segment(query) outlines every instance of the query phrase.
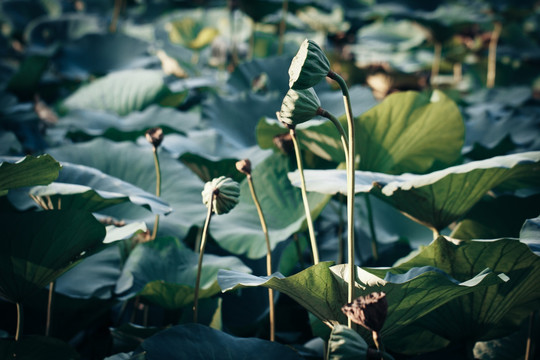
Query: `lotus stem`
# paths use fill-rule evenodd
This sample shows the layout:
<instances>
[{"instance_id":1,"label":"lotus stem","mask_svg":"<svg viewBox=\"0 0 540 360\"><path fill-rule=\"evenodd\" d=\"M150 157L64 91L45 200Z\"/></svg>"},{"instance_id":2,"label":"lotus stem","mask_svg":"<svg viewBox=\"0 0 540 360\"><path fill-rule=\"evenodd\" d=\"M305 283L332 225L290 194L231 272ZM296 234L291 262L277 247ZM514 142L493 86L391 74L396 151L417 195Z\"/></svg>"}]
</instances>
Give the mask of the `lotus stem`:
<instances>
[{"instance_id":1,"label":"lotus stem","mask_svg":"<svg viewBox=\"0 0 540 360\"><path fill-rule=\"evenodd\" d=\"M115 33L117 29L117 22L121 9L123 6L123 0L115 0L114 5L113 15L110 26L109 25L109 30L111 33Z\"/></svg>"},{"instance_id":2,"label":"lotus stem","mask_svg":"<svg viewBox=\"0 0 540 360\"><path fill-rule=\"evenodd\" d=\"M526 347L525 356L524 360L530 360L534 359L534 347L533 338L534 324L536 313L536 311L532 311L529 317L528 332Z\"/></svg>"},{"instance_id":3,"label":"lotus stem","mask_svg":"<svg viewBox=\"0 0 540 360\"><path fill-rule=\"evenodd\" d=\"M372 337L377 348L381 354L381 359L383 359L382 353L384 353L384 346L380 337L380 334L376 331L372 331Z\"/></svg>"},{"instance_id":4,"label":"lotus stem","mask_svg":"<svg viewBox=\"0 0 540 360\"><path fill-rule=\"evenodd\" d=\"M257 210L261 224L262 229L264 234L267 248L266 264L267 270L267 275L270 276L272 275L272 253L269 236L268 230L266 222L260 203L256 194L251 174L247 174L247 178L251 194ZM275 341L275 319L274 298L274 294L273 289L268 288L269 306L270 330L270 341Z\"/></svg>"},{"instance_id":5,"label":"lotus stem","mask_svg":"<svg viewBox=\"0 0 540 360\"><path fill-rule=\"evenodd\" d=\"M306 220L310 237L310 241L312 249L314 263L316 266L319 262L319 258L318 249L315 236L312 219L310 211L306 188L302 162L300 150L296 133L294 126L290 126L290 132L294 147L298 169L300 175L301 183L301 192L306 216Z\"/></svg>"},{"instance_id":6,"label":"lotus stem","mask_svg":"<svg viewBox=\"0 0 540 360\"><path fill-rule=\"evenodd\" d=\"M379 260L378 248L378 244L376 230L374 225L373 214L370 197L370 193L365 193L364 195L366 203L367 212L371 238L371 244L373 256L375 261Z\"/></svg>"},{"instance_id":7,"label":"lotus stem","mask_svg":"<svg viewBox=\"0 0 540 360\"><path fill-rule=\"evenodd\" d=\"M279 26L278 50L278 55L280 55L283 53L284 43L284 36L286 28L286 20L288 9L288 0L284 0L282 4L282 17Z\"/></svg>"},{"instance_id":8,"label":"lotus stem","mask_svg":"<svg viewBox=\"0 0 540 360\"><path fill-rule=\"evenodd\" d=\"M24 316L22 306L19 302L16 303L17 315L17 324L15 336L15 341L18 341L20 338L22 333L23 327Z\"/></svg>"},{"instance_id":9,"label":"lotus stem","mask_svg":"<svg viewBox=\"0 0 540 360\"><path fill-rule=\"evenodd\" d=\"M355 248L354 243L354 208L355 186L355 126L354 121L348 88L343 78L335 72L330 71L327 76L336 81L339 85L342 91L348 126L348 145L349 151L348 151L347 178L347 204L348 226L348 253L349 273L350 279L348 289L348 303L352 302L354 298L355 278L354 252ZM352 329L352 322L350 318L348 318L348 326Z\"/></svg>"},{"instance_id":10,"label":"lotus stem","mask_svg":"<svg viewBox=\"0 0 540 360\"><path fill-rule=\"evenodd\" d=\"M338 119L333 115L324 109L320 108L317 111L317 115L323 116L331 121L337 129L339 131L342 144L344 151L345 160L348 168L349 158L349 150L348 148L349 146L346 133Z\"/></svg>"},{"instance_id":11,"label":"lotus stem","mask_svg":"<svg viewBox=\"0 0 540 360\"><path fill-rule=\"evenodd\" d=\"M153 148L153 154L155 167L156 177L156 195L158 198L161 194L161 172L160 167L159 158L157 153L158 149L155 145ZM156 215L151 239L153 240L156 238L159 225L159 215Z\"/></svg>"},{"instance_id":12,"label":"lotus stem","mask_svg":"<svg viewBox=\"0 0 540 360\"><path fill-rule=\"evenodd\" d=\"M199 253L198 265L194 297L193 314L193 322L196 323L198 322L198 302L202 264L204 252L207 240L207 235L213 209L213 203L216 199L217 194L215 191L208 205L208 209L202 235Z\"/></svg>"},{"instance_id":13,"label":"lotus stem","mask_svg":"<svg viewBox=\"0 0 540 360\"><path fill-rule=\"evenodd\" d=\"M432 87L436 88L437 86L437 80L436 80L439 74L440 65L442 52L442 47L441 43L437 42L435 42L434 47L434 56L432 65L431 78L431 83Z\"/></svg>"},{"instance_id":14,"label":"lotus stem","mask_svg":"<svg viewBox=\"0 0 540 360\"><path fill-rule=\"evenodd\" d=\"M500 36L502 29L502 24L499 22L495 22L490 41L489 45L488 60L488 65L486 85L487 88L493 88L495 84L497 48L498 40Z\"/></svg>"},{"instance_id":15,"label":"lotus stem","mask_svg":"<svg viewBox=\"0 0 540 360\"><path fill-rule=\"evenodd\" d=\"M49 285L48 303L47 310L46 327L45 332L45 336L49 336L50 334L51 323L52 307L53 298L55 282L53 280Z\"/></svg>"}]
</instances>

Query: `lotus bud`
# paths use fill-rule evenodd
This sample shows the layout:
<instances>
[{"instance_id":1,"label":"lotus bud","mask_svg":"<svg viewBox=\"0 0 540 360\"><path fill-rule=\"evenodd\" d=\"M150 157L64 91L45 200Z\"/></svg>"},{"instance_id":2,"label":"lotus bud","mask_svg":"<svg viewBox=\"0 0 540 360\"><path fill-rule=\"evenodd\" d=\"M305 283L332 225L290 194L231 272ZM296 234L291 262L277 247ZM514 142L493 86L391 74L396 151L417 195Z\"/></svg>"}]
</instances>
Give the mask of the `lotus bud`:
<instances>
[{"instance_id":1,"label":"lotus bud","mask_svg":"<svg viewBox=\"0 0 540 360\"><path fill-rule=\"evenodd\" d=\"M343 313L347 315L353 322L360 325L373 332L379 332L382 328L386 319L388 306L385 292L375 292L365 296L361 296L352 302L345 305L342 308Z\"/></svg>"},{"instance_id":2,"label":"lotus bud","mask_svg":"<svg viewBox=\"0 0 540 360\"><path fill-rule=\"evenodd\" d=\"M310 120L317 115L318 110L320 107L320 101L312 87L304 90L299 90L289 89L282 102L281 109L278 115L278 119L287 125L291 125L295 126L306 121Z\"/></svg>"},{"instance_id":3,"label":"lotus bud","mask_svg":"<svg viewBox=\"0 0 540 360\"><path fill-rule=\"evenodd\" d=\"M249 159L244 159L236 162L236 167L238 171L248 176L251 175L251 163Z\"/></svg>"},{"instance_id":4,"label":"lotus bud","mask_svg":"<svg viewBox=\"0 0 540 360\"><path fill-rule=\"evenodd\" d=\"M206 183L202 192L203 203L208 207L212 202L213 212L219 215L227 213L234 208L239 201L240 188L238 183L230 178L223 176L215 178L211 181ZM214 202L211 200L215 194Z\"/></svg>"},{"instance_id":5,"label":"lotus bud","mask_svg":"<svg viewBox=\"0 0 540 360\"><path fill-rule=\"evenodd\" d=\"M292 61L288 71L289 75L289 87L295 89L306 89L314 86L327 76L327 75L330 70L330 64L328 59L320 47L316 43L311 40L305 39Z\"/></svg>"},{"instance_id":6,"label":"lotus bud","mask_svg":"<svg viewBox=\"0 0 540 360\"><path fill-rule=\"evenodd\" d=\"M161 128L157 127L156 128L152 128L147 130L145 134L145 136L148 142L154 146L154 148L157 148L162 143L164 136L163 131Z\"/></svg>"}]
</instances>

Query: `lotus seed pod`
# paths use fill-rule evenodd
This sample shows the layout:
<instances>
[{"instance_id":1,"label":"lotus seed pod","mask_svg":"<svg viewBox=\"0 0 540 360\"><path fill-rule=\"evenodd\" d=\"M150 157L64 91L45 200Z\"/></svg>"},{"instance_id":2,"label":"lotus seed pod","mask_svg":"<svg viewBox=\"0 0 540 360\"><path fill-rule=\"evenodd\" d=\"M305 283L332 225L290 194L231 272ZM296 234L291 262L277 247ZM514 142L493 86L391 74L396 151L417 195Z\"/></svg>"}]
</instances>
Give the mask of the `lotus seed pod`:
<instances>
[{"instance_id":1,"label":"lotus seed pod","mask_svg":"<svg viewBox=\"0 0 540 360\"><path fill-rule=\"evenodd\" d=\"M163 131L161 128L157 127L158 128L152 128L147 130L145 134L146 140L150 143L156 148L162 143L164 136Z\"/></svg>"},{"instance_id":2,"label":"lotus seed pod","mask_svg":"<svg viewBox=\"0 0 540 360\"><path fill-rule=\"evenodd\" d=\"M239 184L230 178L223 176L215 178L211 181L206 183L202 192L203 203L208 207L211 202L212 204L212 211L218 215L227 213L235 207L239 200L240 189ZM213 202L212 199L215 193L216 196Z\"/></svg>"},{"instance_id":3,"label":"lotus seed pod","mask_svg":"<svg viewBox=\"0 0 540 360\"><path fill-rule=\"evenodd\" d=\"M236 162L236 167L238 171L246 175L251 175L251 163L249 159L244 159Z\"/></svg>"},{"instance_id":4,"label":"lotus seed pod","mask_svg":"<svg viewBox=\"0 0 540 360\"><path fill-rule=\"evenodd\" d=\"M289 87L295 89L306 89L314 86L326 77L330 69L330 64L328 59L320 47L316 43L311 40L305 39L292 61L288 71L289 75Z\"/></svg>"},{"instance_id":5,"label":"lotus seed pod","mask_svg":"<svg viewBox=\"0 0 540 360\"><path fill-rule=\"evenodd\" d=\"M306 121L310 120L317 115L317 112L320 107L320 101L312 87L304 90L299 90L289 89L283 100L279 114L278 113L279 120L288 125L297 125Z\"/></svg>"},{"instance_id":6,"label":"lotus seed pod","mask_svg":"<svg viewBox=\"0 0 540 360\"><path fill-rule=\"evenodd\" d=\"M385 292L375 292L365 296L361 296L352 302L345 305L342 308L343 313L347 315L354 323L361 325L370 331L379 332L382 328L386 319L388 306Z\"/></svg>"}]
</instances>

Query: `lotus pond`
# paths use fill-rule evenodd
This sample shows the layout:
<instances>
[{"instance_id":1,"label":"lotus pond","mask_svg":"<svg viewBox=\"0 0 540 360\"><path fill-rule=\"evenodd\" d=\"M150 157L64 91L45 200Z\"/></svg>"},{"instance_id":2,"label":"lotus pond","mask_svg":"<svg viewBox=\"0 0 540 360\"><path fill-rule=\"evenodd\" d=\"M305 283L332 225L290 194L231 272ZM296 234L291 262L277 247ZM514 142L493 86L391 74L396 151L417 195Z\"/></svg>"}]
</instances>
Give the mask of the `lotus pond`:
<instances>
[{"instance_id":1,"label":"lotus pond","mask_svg":"<svg viewBox=\"0 0 540 360\"><path fill-rule=\"evenodd\" d=\"M0 6L0 264L0 357L4 359L247 359L538 359L540 338L540 10L536 1L509 1L273 0L203 1L145 0L3 0Z\"/></svg>"}]
</instances>

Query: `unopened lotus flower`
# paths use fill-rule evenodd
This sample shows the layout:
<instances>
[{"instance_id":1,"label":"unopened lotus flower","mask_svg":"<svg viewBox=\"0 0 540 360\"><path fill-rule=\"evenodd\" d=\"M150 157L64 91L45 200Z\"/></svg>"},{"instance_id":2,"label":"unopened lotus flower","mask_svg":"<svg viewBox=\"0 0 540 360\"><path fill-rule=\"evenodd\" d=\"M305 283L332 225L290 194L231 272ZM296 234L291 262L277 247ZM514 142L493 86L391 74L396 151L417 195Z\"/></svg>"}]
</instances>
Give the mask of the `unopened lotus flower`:
<instances>
[{"instance_id":1,"label":"unopened lotus flower","mask_svg":"<svg viewBox=\"0 0 540 360\"><path fill-rule=\"evenodd\" d=\"M240 188L238 183L230 178L228 177L222 176L212 180L212 181L206 183L202 192L203 203L208 207L212 204L212 211L218 215L227 213L234 208L239 201ZM215 198L213 202L212 199L215 194Z\"/></svg>"},{"instance_id":2,"label":"unopened lotus flower","mask_svg":"<svg viewBox=\"0 0 540 360\"><path fill-rule=\"evenodd\" d=\"M382 328L386 319L388 306L385 292L375 292L364 296L360 296L351 303L346 304L342 307L342 311L355 323L360 325L373 332L379 332Z\"/></svg>"},{"instance_id":3,"label":"unopened lotus flower","mask_svg":"<svg viewBox=\"0 0 540 360\"><path fill-rule=\"evenodd\" d=\"M161 128L157 127L156 128L152 128L147 130L145 134L145 136L148 142L154 146L154 148L157 148L162 143L164 136L163 130Z\"/></svg>"},{"instance_id":4,"label":"unopened lotus flower","mask_svg":"<svg viewBox=\"0 0 540 360\"><path fill-rule=\"evenodd\" d=\"M289 74L289 87L296 90L306 89L314 86L326 77L330 69L330 64L328 59L320 47L312 40L305 39L292 61L288 72Z\"/></svg>"},{"instance_id":5,"label":"unopened lotus flower","mask_svg":"<svg viewBox=\"0 0 540 360\"><path fill-rule=\"evenodd\" d=\"M321 104L319 99L315 92L312 88L307 88L309 89L299 90L289 89L284 98L278 116L279 120L285 123L285 124L294 126L312 119L312 118L316 116Z\"/></svg>"}]
</instances>

